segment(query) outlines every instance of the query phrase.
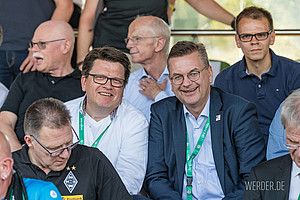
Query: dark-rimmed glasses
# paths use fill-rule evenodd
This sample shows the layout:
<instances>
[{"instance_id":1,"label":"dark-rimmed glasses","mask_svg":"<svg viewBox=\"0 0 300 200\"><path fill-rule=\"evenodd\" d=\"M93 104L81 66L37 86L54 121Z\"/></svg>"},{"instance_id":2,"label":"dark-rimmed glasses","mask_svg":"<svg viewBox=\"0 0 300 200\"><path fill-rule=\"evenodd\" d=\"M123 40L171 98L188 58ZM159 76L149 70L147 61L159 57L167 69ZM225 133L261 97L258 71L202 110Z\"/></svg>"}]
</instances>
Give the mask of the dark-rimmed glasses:
<instances>
[{"instance_id":1,"label":"dark-rimmed glasses","mask_svg":"<svg viewBox=\"0 0 300 200\"><path fill-rule=\"evenodd\" d=\"M65 40L65 38L61 38L61 39L52 40L48 41L33 42L31 41L29 44L30 48L33 48L35 44L36 45L37 45L40 50L44 50L45 49L47 44L50 43L60 41Z\"/></svg>"},{"instance_id":2,"label":"dark-rimmed glasses","mask_svg":"<svg viewBox=\"0 0 300 200\"><path fill-rule=\"evenodd\" d=\"M120 78L111 78L104 75L98 74L91 74L89 73L88 75L92 76L95 83L103 85L107 83L108 80L110 80L111 86L119 88L123 87L125 83L125 80L124 80Z\"/></svg>"},{"instance_id":3,"label":"dark-rimmed glasses","mask_svg":"<svg viewBox=\"0 0 300 200\"><path fill-rule=\"evenodd\" d=\"M273 31L271 30L267 32L261 32L254 34L242 34L238 35L240 40L243 42L249 42L253 39L253 35L256 39L256 40L261 41L266 40L271 33Z\"/></svg>"},{"instance_id":4,"label":"dark-rimmed glasses","mask_svg":"<svg viewBox=\"0 0 300 200\"><path fill-rule=\"evenodd\" d=\"M158 36L146 37L134 36L132 37L128 37L124 39L125 43L127 44L129 41L130 40L135 44L136 44L147 38L158 38Z\"/></svg>"},{"instance_id":5,"label":"dark-rimmed glasses","mask_svg":"<svg viewBox=\"0 0 300 200\"><path fill-rule=\"evenodd\" d=\"M200 76L200 73L204 70L208 68L209 67L204 67L201 71L195 70L183 75L179 74L176 74L172 77L171 78L172 82L176 85L180 85L182 84L184 80L184 76L186 75L189 80L194 82L198 80Z\"/></svg>"},{"instance_id":6,"label":"dark-rimmed glasses","mask_svg":"<svg viewBox=\"0 0 300 200\"><path fill-rule=\"evenodd\" d=\"M73 149L77 146L79 142L79 138L73 127L72 126L72 130L76 136L78 141L67 146L56 150L51 152L51 151L48 150L45 146L40 143L34 135L29 135L32 137L36 140L37 143L49 153L50 157L56 157L63 153L65 149L66 150L69 151Z\"/></svg>"}]
</instances>

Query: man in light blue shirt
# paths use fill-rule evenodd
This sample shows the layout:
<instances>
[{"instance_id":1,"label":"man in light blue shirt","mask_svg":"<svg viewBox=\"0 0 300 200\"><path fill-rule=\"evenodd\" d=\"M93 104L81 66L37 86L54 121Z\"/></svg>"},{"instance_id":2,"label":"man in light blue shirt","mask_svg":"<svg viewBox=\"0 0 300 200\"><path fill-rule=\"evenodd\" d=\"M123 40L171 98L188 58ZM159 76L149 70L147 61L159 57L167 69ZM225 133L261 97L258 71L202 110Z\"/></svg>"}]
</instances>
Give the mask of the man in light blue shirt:
<instances>
[{"instance_id":1,"label":"man in light blue shirt","mask_svg":"<svg viewBox=\"0 0 300 200\"><path fill-rule=\"evenodd\" d=\"M281 123L280 112L283 103L281 103L281 104L277 110L270 126L269 131L269 138L267 146L267 154L266 156L267 160L268 160L279 157L284 155L289 154L289 150L286 148L284 144L286 144L285 135L285 131Z\"/></svg>"},{"instance_id":2,"label":"man in light blue shirt","mask_svg":"<svg viewBox=\"0 0 300 200\"><path fill-rule=\"evenodd\" d=\"M150 108L151 104L169 96L174 96L170 84L168 77L169 73L167 67L167 52L169 47L170 37L170 30L167 24L160 18L152 16L145 16L135 19L130 25L128 31L128 36L125 41L132 57L132 63L139 63L144 67L130 74L129 80L124 92L124 97L137 108L142 111L149 121L150 119Z\"/></svg>"}]
</instances>

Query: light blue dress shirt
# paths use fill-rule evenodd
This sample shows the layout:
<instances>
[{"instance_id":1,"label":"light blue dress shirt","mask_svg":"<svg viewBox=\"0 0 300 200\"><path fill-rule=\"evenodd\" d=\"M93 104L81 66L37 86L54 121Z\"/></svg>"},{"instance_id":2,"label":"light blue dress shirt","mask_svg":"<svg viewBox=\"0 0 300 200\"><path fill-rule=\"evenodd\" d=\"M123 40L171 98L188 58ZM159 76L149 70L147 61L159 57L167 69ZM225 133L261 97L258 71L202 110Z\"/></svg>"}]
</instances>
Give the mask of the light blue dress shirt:
<instances>
[{"instance_id":1,"label":"light blue dress shirt","mask_svg":"<svg viewBox=\"0 0 300 200\"><path fill-rule=\"evenodd\" d=\"M193 161L193 175L192 190L193 200L204 200L208 199L213 200L219 200L225 197L217 174L212 150L211 135L211 128L209 127L206 137L201 148L199 152ZM201 134L206 121L209 115L209 108L210 98L209 98L203 110L197 120L195 118L187 109L183 104L184 109L185 117L190 144L191 152L192 153L196 145ZM183 186L182 199L187 199L186 184L186 179L187 167L185 163L185 168L184 181Z\"/></svg>"},{"instance_id":2,"label":"light blue dress shirt","mask_svg":"<svg viewBox=\"0 0 300 200\"><path fill-rule=\"evenodd\" d=\"M281 103L281 104L277 110L270 126L269 131L269 137L267 147L267 156L266 154L267 160L269 160L284 155L289 154L289 150L283 145L286 144L285 133L284 129L281 123L280 112L283 103Z\"/></svg>"},{"instance_id":3,"label":"light blue dress shirt","mask_svg":"<svg viewBox=\"0 0 300 200\"><path fill-rule=\"evenodd\" d=\"M141 94L141 93L138 91L142 89L139 86L139 80L141 80L146 77L150 78L154 80L151 76L147 75L147 74L144 68L137 70L131 74L129 78L128 83L125 88L123 98L126 99L133 105L141 111L143 112L149 123L150 119L150 110L151 104L169 96L174 96L174 93L172 92L170 82L168 78L169 73L167 68L166 66L163 72L157 82L161 84L166 77L168 80L165 91L160 92L156 97L154 101Z\"/></svg>"}]
</instances>

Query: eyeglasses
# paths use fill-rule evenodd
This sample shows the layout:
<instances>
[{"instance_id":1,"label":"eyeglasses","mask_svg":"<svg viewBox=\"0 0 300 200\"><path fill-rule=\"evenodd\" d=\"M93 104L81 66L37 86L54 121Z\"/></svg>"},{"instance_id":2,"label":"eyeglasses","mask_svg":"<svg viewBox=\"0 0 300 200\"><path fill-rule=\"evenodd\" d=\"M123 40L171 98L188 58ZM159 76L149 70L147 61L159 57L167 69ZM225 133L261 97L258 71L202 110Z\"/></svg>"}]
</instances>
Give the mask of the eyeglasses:
<instances>
[{"instance_id":1,"label":"eyeglasses","mask_svg":"<svg viewBox=\"0 0 300 200\"><path fill-rule=\"evenodd\" d=\"M205 66L202 70L198 71L192 71L184 75L178 74L177 74L172 77L171 78L172 82L176 85L180 85L182 84L184 80L184 76L187 75L187 78L192 81L194 82L198 80L200 76L200 73L204 70L208 68L206 67Z\"/></svg>"},{"instance_id":2,"label":"eyeglasses","mask_svg":"<svg viewBox=\"0 0 300 200\"><path fill-rule=\"evenodd\" d=\"M123 87L125 83L125 80L124 80L120 78L111 78L104 75L96 74L91 74L89 73L88 75L92 76L95 83L103 85L107 83L108 80L110 80L111 86L119 88Z\"/></svg>"},{"instance_id":3,"label":"eyeglasses","mask_svg":"<svg viewBox=\"0 0 300 200\"><path fill-rule=\"evenodd\" d=\"M79 142L79 138L73 127L72 126L72 130L76 136L78 141L67 146L56 150L51 152L43 145L40 143L34 135L29 135L32 137L36 140L36 142L50 154L50 157L56 157L63 153L65 149L66 150L69 151L73 149L77 146Z\"/></svg>"},{"instance_id":4,"label":"eyeglasses","mask_svg":"<svg viewBox=\"0 0 300 200\"><path fill-rule=\"evenodd\" d=\"M300 146L300 145L292 144L285 144L283 145L289 149L294 150L295 150L299 148Z\"/></svg>"},{"instance_id":5,"label":"eyeglasses","mask_svg":"<svg viewBox=\"0 0 300 200\"><path fill-rule=\"evenodd\" d=\"M273 31L271 30L267 32L262 32L254 34L242 34L238 35L240 40L243 42L250 42L253 38L254 35L256 39L256 40L261 41L266 40L271 33Z\"/></svg>"},{"instance_id":6,"label":"eyeglasses","mask_svg":"<svg viewBox=\"0 0 300 200\"><path fill-rule=\"evenodd\" d=\"M135 44L136 44L140 42L145 39L150 38L158 38L158 36L146 37L135 36L131 37L128 37L124 39L125 43L127 44L130 40Z\"/></svg>"},{"instance_id":7,"label":"eyeglasses","mask_svg":"<svg viewBox=\"0 0 300 200\"><path fill-rule=\"evenodd\" d=\"M65 38L60 38L62 39L59 39L48 41L32 42L32 40L29 44L30 48L33 48L35 44L36 45L37 45L40 50L44 50L46 48L46 44L59 41L65 40Z\"/></svg>"}]
</instances>

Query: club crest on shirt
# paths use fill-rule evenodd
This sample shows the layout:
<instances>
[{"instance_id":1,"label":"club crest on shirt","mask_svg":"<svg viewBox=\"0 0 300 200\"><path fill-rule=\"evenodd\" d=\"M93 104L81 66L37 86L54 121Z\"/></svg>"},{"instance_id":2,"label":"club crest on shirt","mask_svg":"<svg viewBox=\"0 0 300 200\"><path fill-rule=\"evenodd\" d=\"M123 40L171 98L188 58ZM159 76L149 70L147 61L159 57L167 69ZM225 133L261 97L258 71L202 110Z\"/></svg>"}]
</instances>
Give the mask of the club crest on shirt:
<instances>
[{"instance_id":1,"label":"club crest on shirt","mask_svg":"<svg viewBox=\"0 0 300 200\"><path fill-rule=\"evenodd\" d=\"M64 183L70 193L72 193L72 192L76 186L78 182L75 176L72 172L73 171L69 171L69 172L64 181Z\"/></svg>"}]
</instances>

